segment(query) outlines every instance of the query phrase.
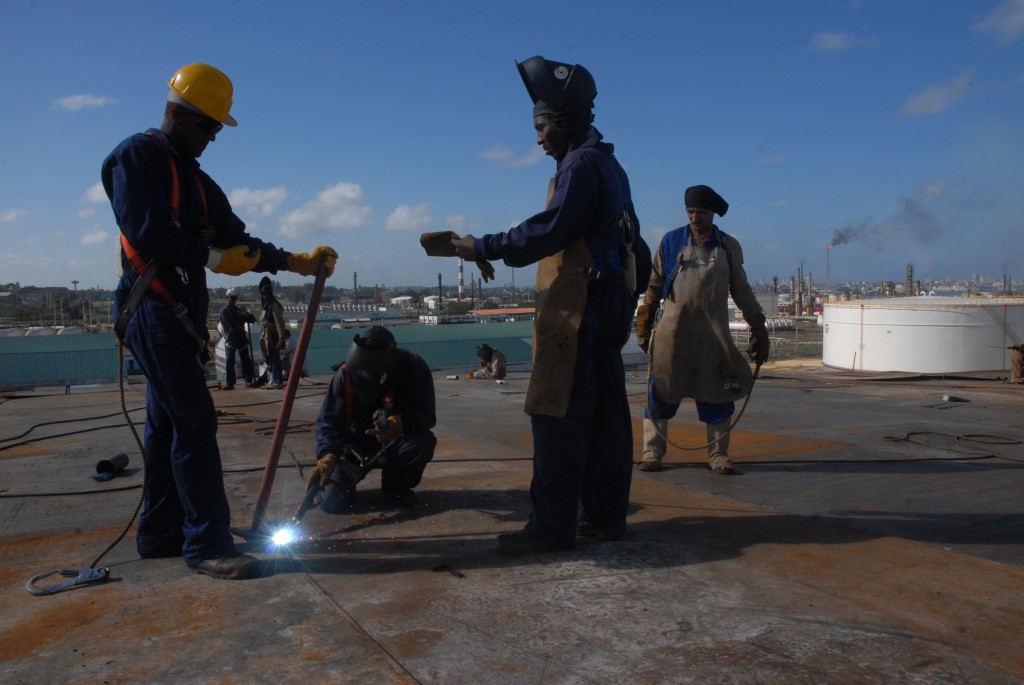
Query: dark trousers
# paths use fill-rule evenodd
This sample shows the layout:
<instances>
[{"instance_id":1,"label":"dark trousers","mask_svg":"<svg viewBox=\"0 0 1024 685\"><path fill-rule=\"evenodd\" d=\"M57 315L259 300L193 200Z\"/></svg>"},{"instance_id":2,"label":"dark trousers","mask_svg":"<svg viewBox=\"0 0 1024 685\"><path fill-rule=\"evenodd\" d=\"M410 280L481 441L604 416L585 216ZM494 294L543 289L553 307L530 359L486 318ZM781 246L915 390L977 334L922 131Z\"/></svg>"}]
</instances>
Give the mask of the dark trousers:
<instances>
[{"instance_id":1,"label":"dark trousers","mask_svg":"<svg viewBox=\"0 0 1024 685\"><path fill-rule=\"evenodd\" d=\"M226 343L225 345L226 361L226 385L234 385L236 381L235 355L237 350L242 366L243 377L246 383L251 383L254 377L253 366L250 350L248 345L236 347Z\"/></svg>"},{"instance_id":2,"label":"dark trousers","mask_svg":"<svg viewBox=\"0 0 1024 685\"><path fill-rule=\"evenodd\" d=\"M125 340L147 379L146 423L144 437L147 479L136 539L138 551L143 555L181 543L185 562L190 565L235 551L230 530L230 513L223 483L221 459L216 438L217 424L216 410L206 383L205 372L198 362L195 343L171 314L152 310L156 307L146 301L137 311L126 332Z\"/></svg>"},{"instance_id":3,"label":"dark trousers","mask_svg":"<svg viewBox=\"0 0 1024 685\"><path fill-rule=\"evenodd\" d=\"M386 493L397 493L414 488L420 484L426 465L432 460L437 441L432 431L426 430L409 436L401 436L389 451L381 471L381 490ZM323 491L323 499L320 505L321 510L329 514L347 513L352 504L356 483L351 483L343 474L346 470L338 466L332 475L332 483ZM368 449L361 452L363 458L370 459L374 453Z\"/></svg>"},{"instance_id":4,"label":"dark trousers","mask_svg":"<svg viewBox=\"0 0 1024 685\"><path fill-rule=\"evenodd\" d=\"M525 529L534 537L555 546L565 548L574 546L577 521L581 514L599 527L625 526L632 473L632 424L625 387L625 378L621 349L628 337L632 311L629 297L620 281L593 281L579 334L573 382L568 411L565 418L531 415L534 442L533 475L530 491L533 508Z\"/></svg>"},{"instance_id":5,"label":"dark trousers","mask_svg":"<svg viewBox=\"0 0 1024 685\"><path fill-rule=\"evenodd\" d=\"M267 344L268 350L265 361L266 362L268 375L267 382L276 385L281 385L283 381L283 367L280 352L275 345L273 346Z\"/></svg>"}]
</instances>

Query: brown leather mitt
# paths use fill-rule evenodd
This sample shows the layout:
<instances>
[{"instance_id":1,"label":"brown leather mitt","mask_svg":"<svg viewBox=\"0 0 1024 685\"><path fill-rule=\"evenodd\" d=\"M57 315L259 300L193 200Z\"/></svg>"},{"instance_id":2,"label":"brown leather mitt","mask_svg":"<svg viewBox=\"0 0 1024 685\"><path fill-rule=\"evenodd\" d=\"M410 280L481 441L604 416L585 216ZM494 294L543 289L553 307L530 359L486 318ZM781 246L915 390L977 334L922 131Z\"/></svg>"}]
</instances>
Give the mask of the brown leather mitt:
<instances>
[{"instance_id":1,"label":"brown leather mitt","mask_svg":"<svg viewBox=\"0 0 1024 685\"><path fill-rule=\"evenodd\" d=\"M458 235L451 231L443 231L441 232L430 232L421 234L420 240L421 246L425 249L427 256L448 257L453 257L458 256L452 243L452 239L459 239Z\"/></svg>"},{"instance_id":2,"label":"brown leather mitt","mask_svg":"<svg viewBox=\"0 0 1024 685\"><path fill-rule=\"evenodd\" d=\"M421 234L420 241L428 256L451 257L458 256L451 241L461 237L452 231L442 231L440 232L430 232ZM485 283L494 280L495 270L488 260L478 258L475 262Z\"/></svg>"}]
</instances>

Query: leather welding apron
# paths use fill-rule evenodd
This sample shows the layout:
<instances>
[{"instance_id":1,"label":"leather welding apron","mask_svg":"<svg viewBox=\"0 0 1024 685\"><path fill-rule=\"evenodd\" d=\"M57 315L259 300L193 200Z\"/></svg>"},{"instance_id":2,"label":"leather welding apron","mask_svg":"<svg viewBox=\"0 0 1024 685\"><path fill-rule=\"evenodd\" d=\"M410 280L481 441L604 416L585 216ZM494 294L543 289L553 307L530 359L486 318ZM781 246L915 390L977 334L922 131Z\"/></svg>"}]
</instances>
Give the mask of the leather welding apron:
<instances>
[{"instance_id":1,"label":"leather welding apron","mask_svg":"<svg viewBox=\"0 0 1024 685\"><path fill-rule=\"evenodd\" d=\"M734 343L729 330L728 301L731 275L729 261L725 248L697 246L690 244L683 247L680 257L682 264L672 286L672 298L664 299L662 315L653 335L651 357L654 388L659 399L670 404L678 404L684 397L711 403L722 403L742 399L751 391L753 379L750 367ZM674 268L675 262L670 262L665 268Z\"/></svg>"},{"instance_id":2,"label":"leather welding apron","mask_svg":"<svg viewBox=\"0 0 1024 685\"><path fill-rule=\"evenodd\" d=\"M587 300L589 280L585 270L593 265L587 242L581 238L565 249L538 262L536 281L536 311L533 346L533 370L527 392L524 409L526 413L565 418L572 389L578 341L578 333ZM554 183L552 178L548 191L548 202L553 192Z\"/></svg>"}]
</instances>

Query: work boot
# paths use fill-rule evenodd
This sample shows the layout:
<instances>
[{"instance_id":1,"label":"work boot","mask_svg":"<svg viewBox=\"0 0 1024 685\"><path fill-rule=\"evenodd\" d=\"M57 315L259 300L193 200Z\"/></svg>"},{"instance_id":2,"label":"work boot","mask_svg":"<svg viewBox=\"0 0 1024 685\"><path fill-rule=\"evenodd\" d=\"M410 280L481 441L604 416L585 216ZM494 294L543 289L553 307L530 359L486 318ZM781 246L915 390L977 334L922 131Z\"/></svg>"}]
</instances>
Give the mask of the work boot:
<instances>
[{"instance_id":1,"label":"work boot","mask_svg":"<svg viewBox=\"0 0 1024 685\"><path fill-rule=\"evenodd\" d=\"M587 518L581 518L577 524L576 532L577 536L586 537L594 537L604 541L617 541L622 539L625 534L626 525L622 524L613 526L599 526L595 524Z\"/></svg>"},{"instance_id":2,"label":"work boot","mask_svg":"<svg viewBox=\"0 0 1024 685\"><path fill-rule=\"evenodd\" d=\"M653 472L662 470L662 458L666 452L667 442L668 419L655 419L643 418L644 450L638 467L640 471Z\"/></svg>"},{"instance_id":3,"label":"work boot","mask_svg":"<svg viewBox=\"0 0 1024 685\"><path fill-rule=\"evenodd\" d=\"M203 560L188 567L195 572L221 579L236 580L256 578L261 575L260 561L253 557L236 551L222 557Z\"/></svg>"},{"instance_id":4,"label":"work boot","mask_svg":"<svg viewBox=\"0 0 1024 685\"><path fill-rule=\"evenodd\" d=\"M734 467L728 456L728 450L730 438L730 421L727 419L716 424L706 423L706 432L708 444L708 466L714 473L725 475L737 475Z\"/></svg>"},{"instance_id":5,"label":"work boot","mask_svg":"<svg viewBox=\"0 0 1024 685\"><path fill-rule=\"evenodd\" d=\"M512 555L522 555L553 551L557 548L534 537L524 529L515 532L500 534L497 538L497 546L499 552Z\"/></svg>"},{"instance_id":6,"label":"work boot","mask_svg":"<svg viewBox=\"0 0 1024 685\"><path fill-rule=\"evenodd\" d=\"M396 506L403 508L413 507L418 503L418 499L414 491L410 489L398 491L385 490L381 489L385 499Z\"/></svg>"}]
</instances>

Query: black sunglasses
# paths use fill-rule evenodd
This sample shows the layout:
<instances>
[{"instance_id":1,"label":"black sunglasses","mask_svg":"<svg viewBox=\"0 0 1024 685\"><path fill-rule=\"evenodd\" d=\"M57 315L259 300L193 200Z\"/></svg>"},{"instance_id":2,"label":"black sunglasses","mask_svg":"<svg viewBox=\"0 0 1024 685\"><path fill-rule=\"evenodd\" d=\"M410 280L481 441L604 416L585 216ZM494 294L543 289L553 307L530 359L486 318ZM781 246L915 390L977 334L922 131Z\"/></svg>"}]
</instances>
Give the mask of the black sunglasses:
<instances>
[{"instance_id":1,"label":"black sunglasses","mask_svg":"<svg viewBox=\"0 0 1024 685\"><path fill-rule=\"evenodd\" d=\"M223 128L223 124L211 119L203 119L195 123L195 126L202 132L207 135L214 135L220 132Z\"/></svg>"},{"instance_id":2,"label":"black sunglasses","mask_svg":"<svg viewBox=\"0 0 1024 685\"><path fill-rule=\"evenodd\" d=\"M197 113L179 105L176 108L176 114L181 117L182 123L192 123L199 130L206 135L215 135L223 129L223 124L213 119ZM194 121L187 121L194 118Z\"/></svg>"}]
</instances>

